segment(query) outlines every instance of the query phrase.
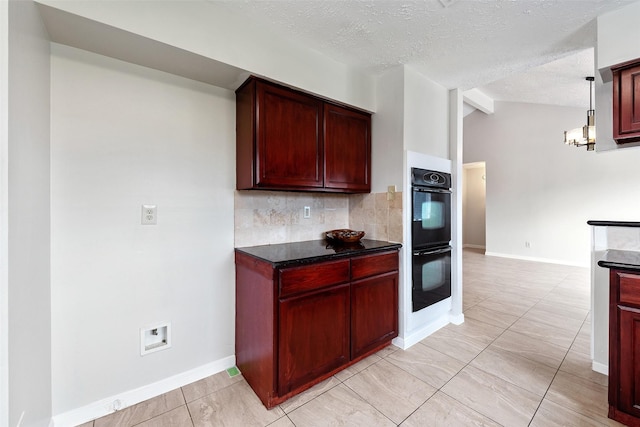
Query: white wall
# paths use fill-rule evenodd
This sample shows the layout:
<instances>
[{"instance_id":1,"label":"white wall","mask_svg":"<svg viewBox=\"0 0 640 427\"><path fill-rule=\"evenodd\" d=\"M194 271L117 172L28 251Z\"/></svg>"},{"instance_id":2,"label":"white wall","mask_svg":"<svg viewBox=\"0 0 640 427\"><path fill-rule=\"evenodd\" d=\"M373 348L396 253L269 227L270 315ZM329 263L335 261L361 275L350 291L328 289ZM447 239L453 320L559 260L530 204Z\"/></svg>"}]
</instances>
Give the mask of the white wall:
<instances>
[{"instance_id":1,"label":"white wall","mask_svg":"<svg viewBox=\"0 0 640 427\"><path fill-rule=\"evenodd\" d=\"M486 236L487 252L585 266L590 262L590 233L586 221L590 219L623 220L638 220L640 209L640 169L636 166L640 160L640 149L601 153L587 152L585 148L570 147L562 143L563 130L581 124L585 119L585 111L581 109L529 104L497 102L495 114L489 116L476 111L464 119L464 162L486 161ZM525 241L531 242L531 248L525 248Z\"/></svg>"},{"instance_id":2,"label":"white wall","mask_svg":"<svg viewBox=\"0 0 640 427\"><path fill-rule=\"evenodd\" d=\"M197 54L263 76L333 99L371 111L375 110L375 90L373 77L366 72L336 61L304 46L295 40L279 37L268 30L227 8L223 2L207 2L177 1L151 2L131 0L114 1L108 0L79 1L71 0L38 0L43 4L65 11ZM118 48L111 46L110 50Z\"/></svg>"},{"instance_id":3,"label":"white wall","mask_svg":"<svg viewBox=\"0 0 640 427\"><path fill-rule=\"evenodd\" d=\"M601 70L633 59L640 58L640 45L636 42L640 37L640 26L638 26L638 17L640 17L640 2L636 1L626 6L601 15L597 17L597 34L596 67Z\"/></svg>"},{"instance_id":4,"label":"white wall","mask_svg":"<svg viewBox=\"0 0 640 427\"><path fill-rule=\"evenodd\" d=\"M2 154L1 201L2 228L1 271L2 328L0 332L2 339L2 404L0 408L0 425L16 426L21 419L23 426L48 426L51 413L51 353L50 308L49 141L49 47L47 35L35 7L31 2L10 1L1 3L8 22L2 28L7 34L8 61L2 75L3 120Z\"/></svg>"},{"instance_id":5,"label":"white wall","mask_svg":"<svg viewBox=\"0 0 640 427\"><path fill-rule=\"evenodd\" d=\"M372 117L372 193L386 192L389 185L395 185L398 191L402 191L403 181L402 169L403 165L404 118L404 67L399 66L391 69L377 78L376 97L377 101L376 112Z\"/></svg>"},{"instance_id":6,"label":"white wall","mask_svg":"<svg viewBox=\"0 0 640 427\"><path fill-rule=\"evenodd\" d=\"M449 91L444 87L430 80L409 67L405 66L404 89L405 100L404 105L404 142L406 150L422 153L441 158L450 159L449 140Z\"/></svg>"},{"instance_id":7,"label":"white wall","mask_svg":"<svg viewBox=\"0 0 640 427\"><path fill-rule=\"evenodd\" d=\"M170 377L234 355L234 310L233 209L235 137L235 97L233 92L72 48L53 44L51 62L52 263L53 411L57 415ZM172 323L172 348L140 357L139 328L166 320ZM142 203L158 205L158 226L140 225ZM134 403L123 399L123 405Z\"/></svg>"},{"instance_id":8,"label":"white wall","mask_svg":"<svg viewBox=\"0 0 640 427\"><path fill-rule=\"evenodd\" d=\"M9 110L8 94L9 82L9 64L8 60L9 44L8 23L9 11L8 2L0 2L0 427L9 427L9 330L8 323L9 319L8 302L9 289L8 272L8 180Z\"/></svg>"},{"instance_id":9,"label":"white wall","mask_svg":"<svg viewBox=\"0 0 640 427\"><path fill-rule=\"evenodd\" d=\"M464 322L463 305L463 274L462 257L463 231L462 227L463 206L462 202L463 172L462 168L463 156L463 121L464 113L462 89L451 89L448 94L448 113L449 117L448 124L449 137L448 142L451 162L452 184L452 221L451 234L452 257L451 261L452 279L452 306L449 320L453 323L458 325Z\"/></svg>"},{"instance_id":10,"label":"white wall","mask_svg":"<svg viewBox=\"0 0 640 427\"><path fill-rule=\"evenodd\" d=\"M394 185L401 189L404 183L402 170L405 150L450 160L449 139L449 91L408 66L398 66L387 71L378 77L376 84L376 113L372 118L372 192L386 192L389 185Z\"/></svg>"}]
</instances>

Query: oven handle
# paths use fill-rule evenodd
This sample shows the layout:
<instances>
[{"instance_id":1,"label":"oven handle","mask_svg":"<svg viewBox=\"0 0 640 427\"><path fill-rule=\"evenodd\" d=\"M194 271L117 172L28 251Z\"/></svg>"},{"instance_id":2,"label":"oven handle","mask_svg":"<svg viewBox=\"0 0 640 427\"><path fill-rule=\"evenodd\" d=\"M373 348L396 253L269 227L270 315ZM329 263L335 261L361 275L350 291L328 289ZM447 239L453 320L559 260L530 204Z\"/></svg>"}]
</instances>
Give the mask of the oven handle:
<instances>
[{"instance_id":1,"label":"oven handle","mask_svg":"<svg viewBox=\"0 0 640 427\"><path fill-rule=\"evenodd\" d=\"M445 248L421 251L414 251L413 254L415 256L423 256L428 255L439 254L449 252L453 249L449 246Z\"/></svg>"},{"instance_id":2,"label":"oven handle","mask_svg":"<svg viewBox=\"0 0 640 427\"><path fill-rule=\"evenodd\" d=\"M419 187L413 186L413 191L418 192L442 193L446 193L450 194L453 192L451 191L452 190L427 187Z\"/></svg>"}]
</instances>

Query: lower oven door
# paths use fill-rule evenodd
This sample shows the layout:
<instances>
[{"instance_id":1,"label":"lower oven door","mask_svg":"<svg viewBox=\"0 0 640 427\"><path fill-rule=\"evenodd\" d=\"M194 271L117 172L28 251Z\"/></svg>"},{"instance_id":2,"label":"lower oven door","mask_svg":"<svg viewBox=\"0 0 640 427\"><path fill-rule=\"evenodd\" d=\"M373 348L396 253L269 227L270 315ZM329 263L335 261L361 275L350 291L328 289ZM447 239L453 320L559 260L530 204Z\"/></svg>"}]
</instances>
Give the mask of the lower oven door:
<instances>
[{"instance_id":1,"label":"lower oven door","mask_svg":"<svg viewBox=\"0 0 640 427\"><path fill-rule=\"evenodd\" d=\"M421 250L414 250L412 258L412 311L416 312L435 303L443 300L451 296L451 246Z\"/></svg>"}]
</instances>

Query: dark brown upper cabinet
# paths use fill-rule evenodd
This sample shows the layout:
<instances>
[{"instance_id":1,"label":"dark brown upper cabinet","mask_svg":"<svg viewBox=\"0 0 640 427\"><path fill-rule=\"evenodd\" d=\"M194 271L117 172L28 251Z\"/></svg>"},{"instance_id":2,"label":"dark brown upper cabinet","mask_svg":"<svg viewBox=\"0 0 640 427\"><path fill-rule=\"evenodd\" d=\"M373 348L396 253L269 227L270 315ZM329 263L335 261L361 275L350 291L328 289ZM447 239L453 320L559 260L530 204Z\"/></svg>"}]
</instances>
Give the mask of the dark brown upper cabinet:
<instances>
[{"instance_id":1,"label":"dark brown upper cabinet","mask_svg":"<svg viewBox=\"0 0 640 427\"><path fill-rule=\"evenodd\" d=\"M324 192L360 193L370 192L371 169L371 118L370 114L340 105L251 76L236 92L236 147L237 153L236 186L239 190L254 189Z\"/></svg>"},{"instance_id":2,"label":"dark brown upper cabinet","mask_svg":"<svg viewBox=\"0 0 640 427\"><path fill-rule=\"evenodd\" d=\"M613 79L613 138L619 144L640 141L640 59L634 61L625 63L612 67Z\"/></svg>"},{"instance_id":3,"label":"dark brown upper cabinet","mask_svg":"<svg viewBox=\"0 0 640 427\"><path fill-rule=\"evenodd\" d=\"M324 182L326 188L341 190L348 192L370 192L371 136L371 115L359 112L336 105L325 103L324 110L324 151L325 155Z\"/></svg>"}]
</instances>

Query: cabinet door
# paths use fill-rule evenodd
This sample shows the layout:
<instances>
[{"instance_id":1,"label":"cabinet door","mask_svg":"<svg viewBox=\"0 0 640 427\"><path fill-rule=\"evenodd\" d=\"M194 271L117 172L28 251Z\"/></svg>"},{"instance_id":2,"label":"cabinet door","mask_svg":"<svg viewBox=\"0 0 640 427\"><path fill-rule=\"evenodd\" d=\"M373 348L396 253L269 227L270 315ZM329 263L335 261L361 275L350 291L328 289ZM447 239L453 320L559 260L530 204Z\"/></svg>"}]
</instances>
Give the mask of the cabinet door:
<instances>
[{"instance_id":1,"label":"cabinet door","mask_svg":"<svg viewBox=\"0 0 640 427\"><path fill-rule=\"evenodd\" d=\"M352 317L351 346L351 357L354 358L396 337L398 333L398 272L393 272L384 274L353 282L352 281L351 308Z\"/></svg>"},{"instance_id":2,"label":"cabinet door","mask_svg":"<svg viewBox=\"0 0 640 427\"><path fill-rule=\"evenodd\" d=\"M323 187L323 154L321 133L322 113L322 103L317 99L263 82L258 82L257 86L256 163L256 187L288 189Z\"/></svg>"},{"instance_id":3,"label":"cabinet door","mask_svg":"<svg viewBox=\"0 0 640 427\"><path fill-rule=\"evenodd\" d=\"M371 119L369 114L359 112L331 104L325 104L324 113L325 124L324 129L325 161L325 188L344 190L355 192L370 192L371 138Z\"/></svg>"},{"instance_id":4,"label":"cabinet door","mask_svg":"<svg viewBox=\"0 0 640 427\"><path fill-rule=\"evenodd\" d=\"M619 371L618 376L619 385L618 390L618 409L636 417L640 417L640 310L620 305L618 309L619 321L620 346L618 354Z\"/></svg>"},{"instance_id":5,"label":"cabinet door","mask_svg":"<svg viewBox=\"0 0 640 427\"><path fill-rule=\"evenodd\" d=\"M640 65L636 65L618 70L614 70L613 93L613 127L614 139L619 143L640 141Z\"/></svg>"},{"instance_id":6,"label":"cabinet door","mask_svg":"<svg viewBox=\"0 0 640 427\"><path fill-rule=\"evenodd\" d=\"M279 325L278 391L281 397L323 374L331 371L349 361L349 283L318 292L302 294L298 296L280 300L279 307L280 320Z\"/></svg>"}]
</instances>

